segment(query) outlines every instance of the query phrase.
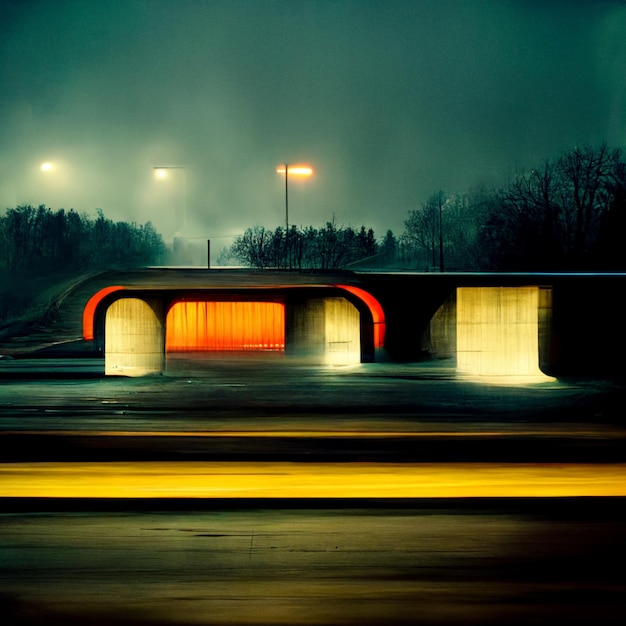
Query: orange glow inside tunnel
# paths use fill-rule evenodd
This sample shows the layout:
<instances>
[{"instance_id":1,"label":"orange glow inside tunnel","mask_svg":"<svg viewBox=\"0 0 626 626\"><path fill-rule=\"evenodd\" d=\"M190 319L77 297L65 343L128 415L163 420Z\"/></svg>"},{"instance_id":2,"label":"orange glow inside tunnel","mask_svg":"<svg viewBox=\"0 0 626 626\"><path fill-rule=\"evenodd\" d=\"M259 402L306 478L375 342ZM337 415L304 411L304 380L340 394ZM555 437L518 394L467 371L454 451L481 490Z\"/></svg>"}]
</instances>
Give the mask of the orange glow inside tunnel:
<instances>
[{"instance_id":1,"label":"orange glow inside tunnel","mask_svg":"<svg viewBox=\"0 0 626 626\"><path fill-rule=\"evenodd\" d=\"M274 302L220 301L178 301L170 308L166 320L166 351L226 351L265 350L282 351L285 347L285 304Z\"/></svg>"}]
</instances>

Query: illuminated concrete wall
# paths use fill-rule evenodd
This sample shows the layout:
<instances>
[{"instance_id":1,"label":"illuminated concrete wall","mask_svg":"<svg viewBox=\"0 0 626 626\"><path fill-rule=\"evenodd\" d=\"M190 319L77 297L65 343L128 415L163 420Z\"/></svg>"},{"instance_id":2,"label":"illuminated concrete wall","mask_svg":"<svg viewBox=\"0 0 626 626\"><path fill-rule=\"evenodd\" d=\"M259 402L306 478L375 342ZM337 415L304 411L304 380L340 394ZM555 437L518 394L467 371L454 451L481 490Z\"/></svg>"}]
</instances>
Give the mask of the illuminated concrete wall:
<instances>
[{"instance_id":1,"label":"illuminated concrete wall","mask_svg":"<svg viewBox=\"0 0 626 626\"><path fill-rule=\"evenodd\" d=\"M501 287L457 288L457 369L460 373L483 376L543 376L539 366L539 287ZM546 306L544 300L544 316Z\"/></svg>"},{"instance_id":2,"label":"illuminated concrete wall","mask_svg":"<svg viewBox=\"0 0 626 626\"><path fill-rule=\"evenodd\" d=\"M550 371L556 359L553 338L553 288L543 287L539 289L538 328L539 358L539 367L544 372Z\"/></svg>"},{"instance_id":3,"label":"illuminated concrete wall","mask_svg":"<svg viewBox=\"0 0 626 626\"><path fill-rule=\"evenodd\" d=\"M361 359L360 334L360 313L354 305L344 298L338 297L312 299L291 304L287 311L287 337L286 350L288 354L310 358L324 364L342 365L359 363Z\"/></svg>"},{"instance_id":4,"label":"illuminated concrete wall","mask_svg":"<svg viewBox=\"0 0 626 626\"><path fill-rule=\"evenodd\" d=\"M105 375L139 376L162 372L165 364L165 339L162 301L155 299L122 298L113 302L106 312L105 325Z\"/></svg>"},{"instance_id":5,"label":"illuminated concrete wall","mask_svg":"<svg viewBox=\"0 0 626 626\"><path fill-rule=\"evenodd\" d=\"M328 298L324 299L325 309L325 363L338 365L359 363L361 359L360 336L360 314L356 307L346 299L340 298Z\"/></svg>"}]
</instances>

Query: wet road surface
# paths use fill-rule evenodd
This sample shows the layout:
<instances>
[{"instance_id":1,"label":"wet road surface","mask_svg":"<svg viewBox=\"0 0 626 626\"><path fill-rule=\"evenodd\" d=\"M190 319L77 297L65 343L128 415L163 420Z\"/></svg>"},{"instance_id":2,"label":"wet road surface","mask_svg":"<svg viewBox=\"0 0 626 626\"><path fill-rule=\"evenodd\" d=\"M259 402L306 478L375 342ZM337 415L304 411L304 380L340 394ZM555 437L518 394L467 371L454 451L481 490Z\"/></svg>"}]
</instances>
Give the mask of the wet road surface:
<instances>
[{"instance_id":1,"label":"wet road surface","mask_svg":"<svg viewBox=\"0 0 626 626\"><path fill-rule=\"evenodd\" d=\"M194 361L170 359L167 375L142 379L102 378L98 363L46 363L0 372L0 613L9 625L74 624L329 624L581 624L623 624L626 614L624 471L625 461L624 387L609 381L564 380L527 384L485 384L456 377L449 367L379 364L325 369L264 359Z\"/></svg>"},{"instance_id":2,"label":"wet road surface","mask_svg":"<svg viewBox=\"0 0 626 626\"><path fill-rule=\"evenodd\" d=\"M444 625L561 624L624 624L626 581L623 564L626 553L624 505L615 499L597 499L468 500L361 503L355 506L314 506L267 508L261 504L229 508L221 503L208 510L124 510L44 512L0 515L0 607L7 624L197 624L390 625L409 624Z\"/></svg>"}]
</instances>

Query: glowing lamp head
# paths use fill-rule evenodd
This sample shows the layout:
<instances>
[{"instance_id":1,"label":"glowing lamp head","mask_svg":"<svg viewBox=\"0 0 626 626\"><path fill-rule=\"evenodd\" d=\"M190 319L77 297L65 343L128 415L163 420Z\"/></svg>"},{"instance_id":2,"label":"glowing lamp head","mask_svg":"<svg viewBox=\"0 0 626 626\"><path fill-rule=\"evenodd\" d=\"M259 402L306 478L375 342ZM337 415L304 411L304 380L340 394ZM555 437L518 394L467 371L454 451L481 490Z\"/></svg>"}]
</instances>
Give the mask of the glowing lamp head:
<instances>
[{"instance_id":1,"label":"glowing lamp head","mask_svg":"<svg viewBox=\"0 0 626 626\"><path fill-rule=\"evenodd\" d=\"M163 179L167 177L167 170L164 168L155 168L154 173L156 178L161 179Z\"/></svg>"},{"instance_id":2,"label":"glowing lamp head","mask_svg":"<svg viewBox=\"0 0 626 626\"><path fill-rule=\"evenodd\" d=\"M50 172L52 169L53 168L52 163L48 162L45 162L41 164L40 169L43 172Z\"/></svg>"},{"instance_id":3,"label":"glowing lamp head","mask_svg":"<svg viewBox=\"0 0 626 626\"><path fill-rule=\"evenodd\" d=\"M282 174L288 173L288 175L309 176L313 174L313 170L310 166L302 165L282 165L277 168L277 173Z\"/></svg>"}]
</instances>

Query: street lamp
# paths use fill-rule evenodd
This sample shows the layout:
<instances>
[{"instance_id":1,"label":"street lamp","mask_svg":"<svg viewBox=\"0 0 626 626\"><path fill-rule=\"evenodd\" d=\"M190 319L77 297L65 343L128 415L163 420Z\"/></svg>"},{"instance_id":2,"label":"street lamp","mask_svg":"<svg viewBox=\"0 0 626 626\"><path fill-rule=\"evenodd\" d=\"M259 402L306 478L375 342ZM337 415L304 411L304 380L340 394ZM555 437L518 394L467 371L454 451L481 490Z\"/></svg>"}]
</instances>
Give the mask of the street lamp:
<instances>
[{"instance_id":1,"label":"street lamp","mask_svg":"<svg viewBox=\"0 0 626 626\"><path fill-rule=\"evenodd\" d=\"M158 166L154 166L153 168L156 178L162 180L167 178L170 170L182 170L183 179L182 208L182 221L181 232L186 228L187 214L187 207L186 190L187 186L186 177L186 171L184 166L170 165L162 165Z\"/></svg>"},{"instance_id":2,"label":"street lamp","mask_svg":"<svg viewBox=\"0 0 626 626\"><path fill-rule=\"evenodd\" d=\"M288 204L288 180L290 175L303 176L309 176L313 174L313 170L311 167L304 165L300 165L290 166L288 163L277 167L277 173L285 175L285 221L286 233L289 229Z\"/></svg>"}]
</instances>

